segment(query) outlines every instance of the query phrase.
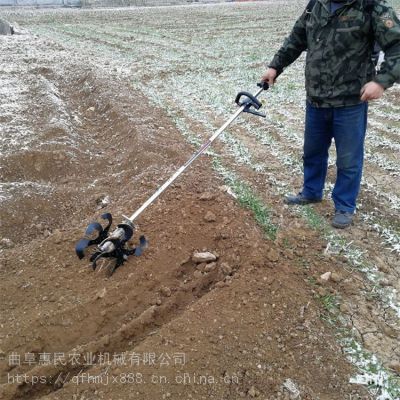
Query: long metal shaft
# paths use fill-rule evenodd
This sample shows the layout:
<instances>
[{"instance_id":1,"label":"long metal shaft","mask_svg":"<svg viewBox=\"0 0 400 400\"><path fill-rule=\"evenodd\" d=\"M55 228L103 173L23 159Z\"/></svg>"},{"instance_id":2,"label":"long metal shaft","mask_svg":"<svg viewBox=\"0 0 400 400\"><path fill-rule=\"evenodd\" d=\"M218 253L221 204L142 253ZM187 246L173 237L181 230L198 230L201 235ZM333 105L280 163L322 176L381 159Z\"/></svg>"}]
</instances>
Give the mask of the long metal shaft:
<instances>
[{"instance_id":1,"label":"long metal shaft","mask_svg":"<svg viewBox=\"0 0 400 400\"><path fill-rule=\"evenodd\" d=\"M181 167L148 199L138 210L133 213L130 217L124 216L128 221L132 222L150 205L181 175L200 155L204 153L217 138L225 131L227 127L233 123L244 110L245 106L243 105L212 135L208 141L204 143L196 153ZM257 97L264 89L261 88L254 96Z\"/></svg>"}]
</instances>

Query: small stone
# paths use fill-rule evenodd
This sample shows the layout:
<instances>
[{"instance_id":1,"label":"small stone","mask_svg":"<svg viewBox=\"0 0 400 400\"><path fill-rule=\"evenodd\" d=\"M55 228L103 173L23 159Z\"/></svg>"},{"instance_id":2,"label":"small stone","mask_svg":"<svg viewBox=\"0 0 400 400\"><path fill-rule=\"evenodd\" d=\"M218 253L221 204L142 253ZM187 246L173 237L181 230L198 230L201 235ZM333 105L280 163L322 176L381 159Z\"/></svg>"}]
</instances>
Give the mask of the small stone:
<instances>
[{"instance_id":1,"label":"small stone","mask_svg":"<svg viewBox=\"0 0 400 400\"><path fill-rule=\"evenodd\" d=\"M272 262L277 262L279 259L279 253L274 249L270 249L266 256L269 261Z\"/></svg>"},{"instance_id":2,"label":"small stone","mask_svg":"<svg viewBox=\"0 0 400 400\"><path fill-rule=\"evenodd\" d=\"M156 301L156 305L160 306L162 304L162 300L161 299L157 299Z\"/></svg>"},{"instance_id":3,"label":"small stone","mask_svg":"<svg viewBox=\"0 0 400 400\"><path fill-rule=\"evenodd\" d=\"M222 239L224 240L230 238L230 234L227 232L222 232L216 235L217 240L218 239Z\"/></svg>"},{"instance_id":4,"label":"small stone","mask_svg":"<svg viewBox=\"0 0 400 400\"><path fill-rule=\"evenodd\" d=\"M60 244L61 243L63 238L62 239L62 234L60 230L58 229L57 229L53 231L53 237L54 241L56 244Z\"/></svg>"},{"instance_id":5,"label":"small stone","mask_svg":"<svg viewBox=\"0 0 400 400\"><path fill-rule=\"evenodd\" d=\"M196 270L194 273L194 277L197 278L201 278L203 275L201 271Z\"/></svg>"},{"instance_id":6,"label":"small stone","mask_svg":"<svg viewBox=\"0 0 400 400\"><path fill-rule=\"evenodd\" d=\"M304 255L304 250L300 249L296 249L294 252L296 256L297 255L299 257L303 257Z\"/></svg>"},{"instance_id":7,"label":"small stone","mask_svg":"<svg viewBox=\"0 0 400 400\"><path fill-rule=\"evenodd\" d=\"M35 228L40 231L42 232L44 229L44 228L43 224L39 223L35 225Z\"/></svg>"},{"instance_id":8,"label":"small stone","mask_svg":"<svg viewBox=\"0 0 400 400\"><path fill-rule=\"evenodd\" d=\"M110 196L106 195L102 195L98 197L97 197L95 201L98 206L98 210L99 209L103 208L110 204L111 200L110 201Z\"/></svg>"},{"instance_id":9,"label":"small stone","mask_svg":"<svg viewBox=\"0 0 400 400\"><path fill-rule=\"evenodd\" d=\"M170 297L171 295L171 289L167 287L166 288L165 286L160 289L160 290L162 294L166 297Z\"/></svg>"},{"instance_id":10,"label":"small stone","mask_svg":"<svg viewBox=\"0 0 400 400\"><path fill-rule=\"evenodd\" d=\"M192 261L197 264L210 262L215 261L217 260L217 256L210 252L195 252L192 257Z\"/></svg>"},{"instance_id":11,"label":"small stone","mask_svg":"<svg viewBox=\"0 0 400 400\"><path fill-rule=\"evenodd\" d=\"M102 201L102 205L106 206L107 205L109 204L111 200L110 201L110 196L107 195Z\"/></svg>"},{"instance_id":12,"label":"small stone","mask_svg":"<svg viewBox=\"0 0 400 400\"><path fill-rule=\"evenodd\" d=\"M205 263L200 263L202 264L197 264L196 269L203 272L204 271L207 264Z\"/></svg>"},{"instance_id":13,"label":"small stone","mask_svg":"<svg viewBox=\"0 0 400 400\"><path fill-rule=\"evenodd\" d=\"M216 221L216 217L214 213L210 211L208 211L204 217L204 220L207 222L214 222Z\"/></svg>"},{"instance_id":14,"label":"small stone","mask_svg":"<svg viewBox=\"0 0 400 400\"><path fill-rule=\"evenodd\" d=\"M390 272L390 268L389 267L381 258L377 257L375 259L376 265L380 271L384 273L388 273Z\"/></svg>"},{"instance_id":15,"label":"small stone","mask_svg":"<svg viewBox=\"0 0 400 400\"><path fill-rule=\"evenodd\" d=\"M257 396L257 392L254 386L252 386L248 391L248 395L251 397L255 397Z\"/></svg>"},{"instance_id":16,"label":"small stone","mask_svg":"<svg viewBox=\"0 0 400 400\"><path fill-rule=\"evenodd\" d=\"M364 345L367 350L372 350L378 348L380 345L381 347L381 339L377 337L376 333L365 333L363 336L364 341Z\"/></svg>"},{"instance_id":17,"label":"small stone","mask_svg":"<svg viewBox=\"0 0 400 400\"><path fill-rule=\"evenodd\" d=\"M203 201L209 201L214 199L215 197L215 195L210 192L205 192L201 194L199 199Z\"/></svg>"},{"instance_id":18,"label":"small stone","mask_svg":"<svg viewBox=\"0 0 400 400\"><path fill-rule=\"evenodd\" d=\"M345 303L341 303L343 304L340 304L339 308L340 312L344 313L345 314L350 314L352 310L351 309L349 305Z\"/></svg>"},{"instance_id":19,"label":"small stone","mask_svg":"<svg viewBox=\"0 0 400 400\"><path fill-rule=\"evenodd\" d=\"M329 271L325 273L320 276L320 278L321 282L325 283L329 281L331 277L332 273Z\"/></svg>"},{"instance_id":20,"label":"small stone","mask_svg":"<svg viewBox=\"0 0 400 400\"><path fill-rule=\"evenodd\" d=\"M332 273L330 278L333 282L338 283L342 281L342 279L341 275L335 272L332 272Z\"/></svg>"},{"instance_id":21,"label":"small stone","mask_svg":"<svg viewBox=\"0 0 400 400\"><path fill-rule=\"evenodd\" d=\"M394 285L391 283L393 282L391 282L387 279L382 279L379 283L380 286L385 287Z\"/></svg>"},{"instance_id":22,"label":"small stone","mask_svg":"<svg viewBox=\"0 0 400 400\"><path fill-rule=\"evenodd\" d=\"M14 243L10 240L12 239L6 238L2 238L0 241L0 246L6 248L10 248L14 247Z\"/></svg>"},{"instance_id":23,"label":"small stone","mask_svg":"<svg viewBox=\"0 0 400 400\"><path fill-rule=\"evenodd\" d=\"M390 268L386 265L379 265L378 268L380 272L386 273L386 274L390 272Z\"/></svg>"},{"instance_id":24,"label":"small stone","mask_svg":"<svg viewBox=\"0 0 400 400\"><path fill-rule=\"evenodd\" d=\"M388 368L396 372L396 374L400 375L400 361L392 361L388 364Z\"/></svg>"},{"instance_id":25,"label":"small stone","mask_svg":"<svg viewBox=\"0 0 400 400\"><path fill-rule=\"evenodd\" d=\"M215 269L217 265L217 263L216 262L212 262L208 264L207 263L205 267L204 266L204 270L205 272L209 272Z\"/></svg>"},{"instance_id":26,"label":"small stone","mask_svg":"<svg viewBox=\"0 0 400 400\"><path fill-rule=\"evenodd\" d=\"M104 298L106 294L106 288L105 288L101 289L101 290L97 292L96 297L98 299Z\"/></svg>"},{"instance_id":27,"label":"small stone","mask_svg":"<svg viewBox=\"0 0 400 400\"><path fill-rule=\"evenodd\" d=\"M180 266L182 266L190 262L191 258L189 255L188 257L187 257L180 262Z\"/></svg>"},{"instance_id":28,"label":"small stone","mask_svg":"<svg viewBox=\"0 0 400 400\"><path fill-rule=\"evenodd\" d=\"M14 244L12 240L8 238L4 238L0 240L0 246L5 248L10 249L15 246L14 245Z\"/></svg>"},{"instance_id":29,"label":"small stone","mask_svg":"<svg viewBox=\"0 0 400 400\"><path fill-rule=\"evenodd\" d=\"M87 110L87 112L94 112L95 110L95 108L93 107L89 107Z\"/></svg>"},{"instance_id":30,"label":"small stone","mask_svg":"<svg viewBox=\"0 0 400 400\"><path fill-rule=\"evenodd\" d=\"M64 318L61 322L61 325L65 327L71 326L73 323L71 319L67 318L65 320Z\"/></svg>"},{"instance_id":31,"label":"small stone","mask_svg":"<svg viewBox=\"0 0 400 400\"><path fill-rule=\"evenodd\" d=\"M220 267L222 271L225 275L230 275L232 272L232 268L228 265L230 264L225 263L221 263Z\"/></svg>"},{"instance_id":32,"label":"small stone","mask_svg":"<svg viewBox=\"0 0 400 400\"><path fill-rule=\"evenodd\" d=\"M389 337L396 339L399 335L399 332L397 330L390 326L386 325L384 325L382 331L383 329L384 334Z\"/></svg>"},{"instance_id":33,"label":"small stone","mask_svg":"<svg viewBox=\"0 0 400 400\"><path fill-rule=\"evenodd\" d=\"M108 334L104 336L102 340L103 344L106 346L108 346L110 343L110 335Z\"/></svg>"}]
</instances>

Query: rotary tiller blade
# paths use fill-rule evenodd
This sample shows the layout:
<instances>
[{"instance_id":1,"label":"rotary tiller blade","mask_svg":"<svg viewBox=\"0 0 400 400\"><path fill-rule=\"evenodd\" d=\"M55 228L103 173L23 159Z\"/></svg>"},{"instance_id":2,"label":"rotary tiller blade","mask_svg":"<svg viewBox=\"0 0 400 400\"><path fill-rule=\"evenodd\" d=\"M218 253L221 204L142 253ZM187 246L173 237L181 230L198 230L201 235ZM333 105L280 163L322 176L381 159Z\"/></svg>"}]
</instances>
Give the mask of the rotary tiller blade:
<instances>
[{"instance_id":1,"label":"rotary tiller blade","mask_svg":"<svg viewBox=\"0 0 400 400\"><path fill-rule=\"evenodd\" d=\"M76 253L79 258L79 259L83 259L85 255L85 251L88 246L89 248L90 242L90 240L88 239L80 239L76 245L75 249Z\"/></svg>"},{"instance_id":2,"label":"rotary tiller blade","mask_svg":"<svg viewBox=\"0 0 400 400\"><path fill-rule=\"evenodd\" d=\"M112 223L112 216L109 212L101 215L102 219L107 221L107 224L104 228L99 222L94 222L90 223L86 229L85 233L85 237L78 241L75 247L76 254L80 259L84 258L86 249L91 246L100 244L102 242L107 238L108 232ZM96 232L98 236L94 237Z\"/></svg>"},{"instance_id":3,"label":"rotary tiller blade","mask_svg":"<svg viewBox=\"0 0 400 400\"><path fill-rule=\"evenodd\" d=\"M147 247L148 243L148 242L145 237L145 236L142 235L139 240L139 246L134 249L134 253L132 253L136 256L141 256L141 253L142 255L144 249Z\"/></svg>"},{"instance_id":4,"label":"rotary tiller blade","mask_svg":"<svg viewBox=\"0 0 400 400\"><path fill-rule=\"evenodd\" d=\"M108 232L111 226L113 219L111 213L105 213L101 215L101 217L103 220L107 220L108 222L107 226L102 230L105 231L108 235Z\"/></svg>"},{"instance_id":5,"label":"rotary tiller blade","mask_svg":"<svg viewBox=\"0 0 400 400\"><path fill-rule=\"evenodd\" d=\"M93 235L93 233L97 231L98 235L98 237L102 234L103 230L103 226L99 223L98 222L94 222L89 224L85 232L85 236L89 236Z\"/></svg>"}]
</instances>

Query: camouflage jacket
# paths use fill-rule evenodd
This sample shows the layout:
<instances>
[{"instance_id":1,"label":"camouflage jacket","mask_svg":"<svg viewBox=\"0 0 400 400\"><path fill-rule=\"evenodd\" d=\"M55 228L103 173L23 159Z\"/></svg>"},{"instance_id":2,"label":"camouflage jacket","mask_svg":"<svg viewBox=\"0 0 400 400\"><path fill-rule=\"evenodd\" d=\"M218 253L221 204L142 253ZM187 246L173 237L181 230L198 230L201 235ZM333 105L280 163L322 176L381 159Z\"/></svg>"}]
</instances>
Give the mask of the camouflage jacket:
<instances>
[{"instance_id":1,"label":"camouflage jacket","mask_svg":"<svg viewBox=\"0 0 400 400\"><path fill-rule=\"evenodd\" d=\"M295 24L294 28L282 46L268 66L276 69L279 75L289 65L296 60L303 51L307 50L305 75L307 96L308 101L317 106L324 107L337 107L356 104L360 103L360 91L363 85L369 81L373 80L381 84L385 89L400 81L400 22L395 13L385 0L375 0L373 7L369 13L364 9L364 0L350 0L332 14L330 10L330 0L317 0L312 12L304 11ZM376 75L371 57L375 39L385 53L385 61Z\"/></svg>"}]
</instances>

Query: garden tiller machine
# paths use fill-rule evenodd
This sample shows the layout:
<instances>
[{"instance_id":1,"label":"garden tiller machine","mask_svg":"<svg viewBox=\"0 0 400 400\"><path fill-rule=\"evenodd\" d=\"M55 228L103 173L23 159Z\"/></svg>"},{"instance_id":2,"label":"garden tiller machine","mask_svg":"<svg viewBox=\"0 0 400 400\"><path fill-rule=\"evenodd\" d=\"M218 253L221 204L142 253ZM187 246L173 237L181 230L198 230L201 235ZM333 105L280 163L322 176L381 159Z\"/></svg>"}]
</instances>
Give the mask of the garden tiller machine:
<instances>
[{"instance_id":1,"label":"garden tiller machine","mask_svg":"<svg viewBox=\"0 0 400 400\"><path fill-rule=\"evenodd\" d=\"M262 103L257 98L263 91L269 88L267 82L261 82L256 85L260 88L254 95L247 92L242 91L237 94L235 102L239 107L235 113L214 133L208 141L204 143L194 155L169 178L138 210L133 213L130 217L123 215L124 221L121 223L109 234L110 228L112 224L112 216L109 212L101 215L104 225L97 222L90 223L86 230L85 235L76 245L76 254L80 259L84 258L87 247L96 246L90 257L92 264L93 270L96 270L98 261L103 258L114 259L113 267L109 271L110 275L120 266L125 262L130 255L140 256L147 245L147 241L144 236L140 237L138 246L134 248L128 248L128 242L132 237L135 230L135 226L134 222L140 214L162 194L193 162L210 147L213 142L234 122L241 113L250 113L257 116L265 117L265 115L257 111L262 107Z\"/></svg>"}]
</instances>

